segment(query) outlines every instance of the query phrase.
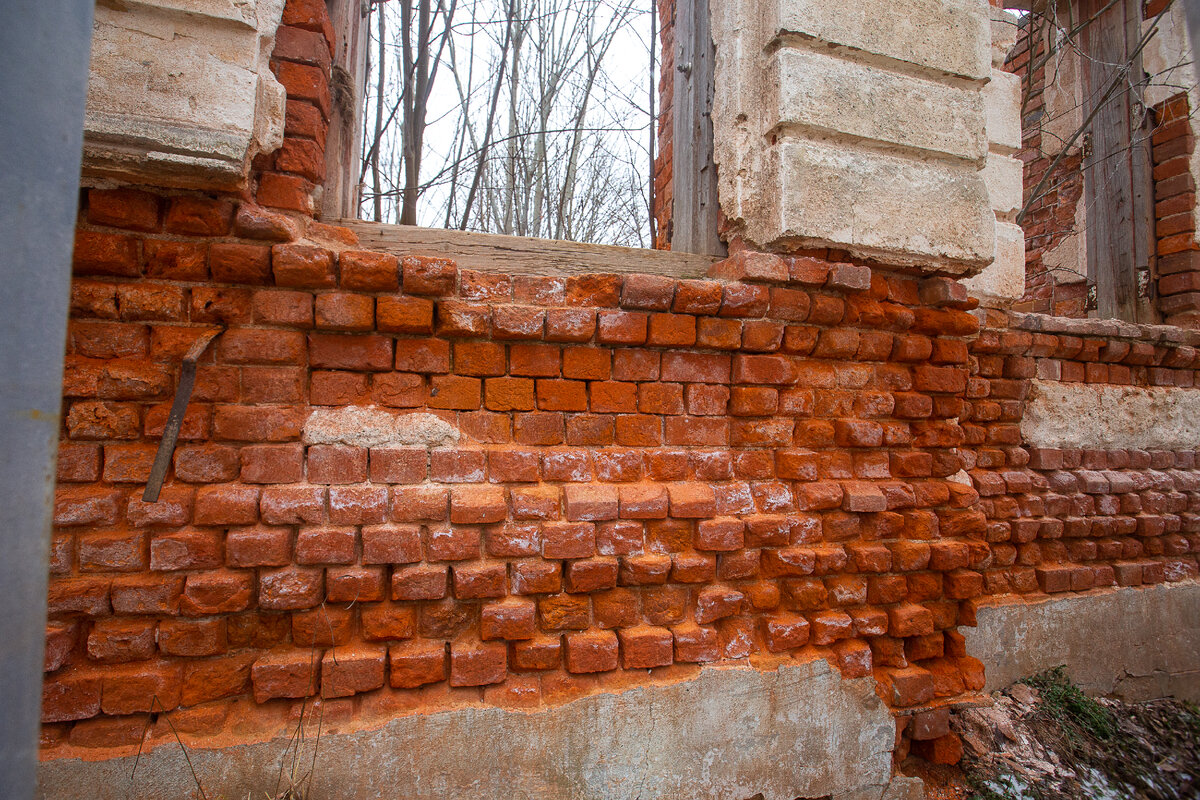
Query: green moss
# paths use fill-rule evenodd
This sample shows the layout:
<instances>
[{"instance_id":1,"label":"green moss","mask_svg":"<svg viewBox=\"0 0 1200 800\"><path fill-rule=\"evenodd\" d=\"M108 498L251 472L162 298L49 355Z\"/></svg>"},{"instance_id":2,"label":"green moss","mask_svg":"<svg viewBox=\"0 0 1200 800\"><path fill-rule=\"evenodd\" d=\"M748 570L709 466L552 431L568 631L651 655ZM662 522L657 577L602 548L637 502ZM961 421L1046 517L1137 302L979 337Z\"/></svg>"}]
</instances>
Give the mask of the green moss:
<instances>
[{"instance_id":1,"label":"green moss","mask_svg":"<svg viewBox=\"0 0 1200 800\"><path fill-rule=\"evenodd\" d=\"M1063 666L1059 666L1023 681L1040 692L1041 702L1038 714L1050 716L1061 723L1069 723L1062 729L1073 741L1078 739L1077 733L1081 732L1099 742L1112 742L1118 733L1118 726L1112 713L1084 693L1072 683Z\"/></svg>"}]
</instances>

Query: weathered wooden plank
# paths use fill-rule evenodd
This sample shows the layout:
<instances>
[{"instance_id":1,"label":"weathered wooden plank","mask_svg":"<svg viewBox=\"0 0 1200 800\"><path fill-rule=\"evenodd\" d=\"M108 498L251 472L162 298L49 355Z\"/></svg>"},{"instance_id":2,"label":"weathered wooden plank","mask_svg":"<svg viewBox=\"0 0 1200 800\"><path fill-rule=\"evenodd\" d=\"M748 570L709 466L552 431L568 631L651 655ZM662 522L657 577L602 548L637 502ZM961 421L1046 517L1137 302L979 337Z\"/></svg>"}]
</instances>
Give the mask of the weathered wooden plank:
<instances>
[{"instance_id":1,"label":"weathered wooden plank","mask_svg":"<svg viewBox=\"0 0 1200 800\"><path fill-rule=\"evenodd\" d=\"M715 49L710 28L709 0L684 1L676 3L672 141L673 155L673 200L671 246L673 251L723 255L726 249L718 236L719 213L711 115L714 86Z\"/></svg>"},{"instance_id":2,"label":"weathered wooden plank","mask_svg":"<svg viewBox=\"0 0 1200 800\"><path fill-rule=\"evenodd\" d=\"M679 278L703 278L718 258L714 256L492 234L385 224L344 218L337 223L356 232L363 248L379 250L399 255L437 255L454 259L462 268L515 275L562 276L603 273L647 273Z\"/></svg>"},{"instance_id":3,"label":"weathered wooden plank","mask_svg":"<svg viewBox=\"0 0 1200 800\"><path fill-rule=\"evenodd\" d=\"M334 100L326 143L325 179L321 204L321 215L325 220L357 216L363 119L362 106L365 84L365 63L367 47L367 31L363 0L328 0L328 8L337 39L333 73L333 90Z\"/></svg>"},{"instance_id":4,"label":"weathered wooden plank","mask_svg":"<svg viewBox=\"0 0 1200 800\"><path fill-rule=\"evenodd\" d=\"M1099 316L1138 322L1157 322L1151 299L1138 295L1138 271L1149 269L1153 242L1153 198L1147 134L1142 128L1144 110L1140 108L1128 84L1140 82L1142 76L1141 57L1134 57L1128 76L1121 76L1139 32L1140 4L1135 0L1122 0L1101 14L1108 0L1081 0L1081 17L1100 16L1081 33L1081 69L1083 82L1085 118L1096 110L1087 134L1091 152L1085 155L1084 197L1087 214L1086 239L1089 277L1096 282ZM1108 91L1115 79L1121 81L1115 91Z\"/></svg>"}]
</instances>

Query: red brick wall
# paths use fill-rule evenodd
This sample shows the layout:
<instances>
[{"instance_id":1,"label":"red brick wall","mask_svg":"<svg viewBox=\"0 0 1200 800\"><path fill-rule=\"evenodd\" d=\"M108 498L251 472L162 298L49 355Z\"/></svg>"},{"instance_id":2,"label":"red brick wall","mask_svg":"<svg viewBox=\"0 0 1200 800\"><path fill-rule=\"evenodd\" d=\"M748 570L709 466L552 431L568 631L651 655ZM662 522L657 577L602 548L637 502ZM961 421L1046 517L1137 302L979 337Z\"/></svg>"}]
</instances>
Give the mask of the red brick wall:
<instances>
[{"instance_id":1,"label":"red brick wall","mask_svg":"<svg viewBox=\"0 0 1200 800\"><path fill-rule=\"evenodd\" d=\"M656 9L659 19L660 64L658 89L659 95L657 151L652 178L655 195L655 206L656 236L653 248L670 250L673 205L673 88L675 71L674 58L674 32L675 0L656 0Z\"/></svg>"},{"instance_id":2,"label":"red brick wall","mask_svg":"<svg viewBox=\"0 0 1200 800\"><path fill-rule=\"evenodd\" d=\"M1042 262L1044 254L1053 250L1068 237L1079 232L1075 230L1076 212L1084 188L1080 152L1072 152L1056 166L1041 195L1030 207L1021 223L1026 238L1026 293L1013 307L1018 310L1072 317L1085 317L1087 313L1087 282L1076 279L1059 268L1050 268ZM1007 58L1005 69L1020 76L1022 89L1022 149L1018 156L1024 164L1023 178L1026 202L1051 167L1054 157L1043 152L1042 120L1046 112L1044 100L1046 41L1037 28L1031 28L1032 14L1021 20L1017 42Z\"/></svg>"},{"instance_id":3,"label":"red brick wall","mask_svg":"<svg viewBox=\"0 0 1200 800\"><path fill-rule=\"evenodd\" d=\"M970 475L979 492L991 562L984 573L987 594L1031 594L1089 590L1094 587L1148 584L1194 576L1200 539L1200 475L1195 448L1178 451L1046 449L1024 445L1019 426L1032 379L1117 386L1194 387L1200 367L1196 333L1175 330L1168 339L1117 335L1112 322L989 313L986 326L971 346L974 370L967 392L967 420L963 426L974 463Z\"/></svg>"},{"instance_id":4,"label":"red brick wall","mask_svg":"<svg viewBox=\"0 0 1200 800\"><path fill-rule=\"evenodd\" d=\"M128 188L84 191L78 228L52 556L43 735L45 757L122 755L136 749L151 710L166 710L175 729L225 743L278 734L318 696L327 720L365 724L391 715L477 702L527 708L653 680L685 680L707 661L744 660L764 669L793 658L827 657L847 675L873 674L904 728L913 711L925 715L914 736L938 736L947 704L983 687L982 664L965 652L958 626L973 622L975 600L989 593L1059 591L1097 584L1195 575L1199 502L1193 453L1062 455L1075 485L1061 487L1054 455L1025 450L1018 427L1029 380L1040 367L1104 382L1194 383L1198 341L1114 344L1110 335L1037 336L993 315L982 332L960 284L881 270L824 250L785 258L742 252L720 265L712 281L653 276L512 277L458 269L452 261L361 251L351 233L306 217L312 172L283 156L323 139L321 49L308 48L312 80L290 88L286 150L264 161L255 200ZM464 434L454 449L372 448L304 442L304 424L312 410L350 405L434 414ZM202 360L177 452L158 504L140 501L186 348L217 324L226 330ZM1103 489L1079 468L1145 473ZM326 27L293 0L284 17L306 33ZM175 741L162 718L150 727L148 746ZM985 496L955 477L965 467Z\"/></svg>"},{"instance_id":5,"label":"red brick wall","mask_svg":"<svg viewBox=\"0 0 1200 800\"><path fill-rule=\"evenodd\" d=\"M1194 328L1200 326L1200 246L1197 242L1195 227L1196 183L1191 171L1191 158L1195 145L1194 133L1187 94L1182 92L1153 108L1157 125L1152 137L1152 155L1154 164L1157 249L1157 285L1160 308L1166 323Z\"/></svg>"}]
</instances>

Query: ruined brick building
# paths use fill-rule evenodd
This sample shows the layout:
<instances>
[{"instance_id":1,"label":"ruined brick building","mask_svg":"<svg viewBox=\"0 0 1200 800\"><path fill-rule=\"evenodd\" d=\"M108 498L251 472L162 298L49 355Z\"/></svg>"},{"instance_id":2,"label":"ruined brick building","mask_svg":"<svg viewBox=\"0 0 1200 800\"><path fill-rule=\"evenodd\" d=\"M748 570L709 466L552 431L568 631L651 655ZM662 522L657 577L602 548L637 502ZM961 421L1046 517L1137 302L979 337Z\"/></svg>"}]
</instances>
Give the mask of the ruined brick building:
<instances>
[{"instance_id":1,"label":"ruined brick building","mask_svg":"<svg viewBox=\"0 0 1200 800\"><path fill-rule=\"evenodd\" d=\"M272 791L290 745L313 762L314 797L745 798L918 798L922 787L896 770L907 754L953 762L960 745L948 727L948 710L1029 673L1062 663L1092 692L1200 697L1200 329L1192 91L1156 99L1149 141L1158 221L1149 269L1151 324L1088 316L1086 246L1071 245L1078 281L1056 280L1085 190L1065 179L1017 224L1024 198L1059 152L1038 146L1045 70L1033 24L979 0L855 0L729 0L711 3L713 185L729 256L523 242L517 262L487 237L434 240L350 217L355 113L332 74L354 74L363 36L353 0L133 0L96 6L67 339L48 598L40 777L41 797L184 797L195 788L180 742L210 797ZM197 359L194 389L158 501L142 501L186 354L202 336L220 333ZM696 158L663 124L659 182L676 215ZM1185 48L1181 8L1130 2L1142 17L1172 21ZM1081 171L1082 155L1068 154L1054 169Z\"/></svg>"}]
</instances>

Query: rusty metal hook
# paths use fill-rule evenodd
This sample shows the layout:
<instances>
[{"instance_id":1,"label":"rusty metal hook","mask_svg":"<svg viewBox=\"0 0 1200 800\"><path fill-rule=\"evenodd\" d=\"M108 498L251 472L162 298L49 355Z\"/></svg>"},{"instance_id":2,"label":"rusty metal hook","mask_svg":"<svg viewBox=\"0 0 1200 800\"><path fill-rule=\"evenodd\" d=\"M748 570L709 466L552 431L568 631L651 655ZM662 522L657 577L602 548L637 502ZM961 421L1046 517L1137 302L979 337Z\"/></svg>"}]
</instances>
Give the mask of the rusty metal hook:
<instances>
[{"instance_id":1,"label":"rusty metal hook","mask_svg":"<svg viewBox=\"0 0 1200 800\"><path fill-rule=\"evenodd\" d=\"M212 342L224 332L225 327L214 330L206 331L195 340L183 358L179 382L142 499L145 502L153 503L157 502L162 485L172 460L185 413L194 385L198 360Z\"/></svg>"}]
</instances>

